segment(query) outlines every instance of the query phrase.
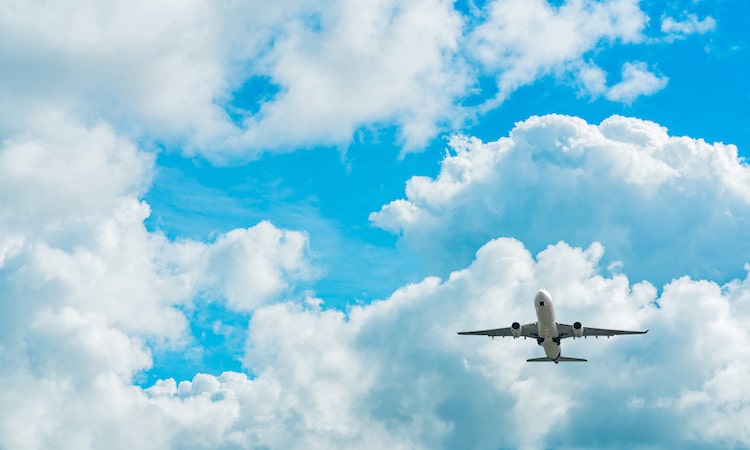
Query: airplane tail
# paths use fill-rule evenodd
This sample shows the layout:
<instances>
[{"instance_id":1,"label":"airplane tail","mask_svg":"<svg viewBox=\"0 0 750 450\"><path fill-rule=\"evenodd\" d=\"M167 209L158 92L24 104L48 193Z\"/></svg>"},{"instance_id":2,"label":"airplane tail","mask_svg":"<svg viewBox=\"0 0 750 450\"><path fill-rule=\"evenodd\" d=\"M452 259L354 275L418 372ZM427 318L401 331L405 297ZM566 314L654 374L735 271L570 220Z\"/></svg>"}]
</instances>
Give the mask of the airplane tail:
<instances>
[{"instance_id":1,"label":"airplane tail","mask_svg":"<svg viewBox=\"0 0 750 450\"><path fill-rule=\"evenodd\" d=\"M580 358L564 357L561 356L557 361L553 359L548 357L544 357L527 359L527 362L556 362L554 363L563 362L586 362L588 360Z\"/></svg>"}]
</instances>

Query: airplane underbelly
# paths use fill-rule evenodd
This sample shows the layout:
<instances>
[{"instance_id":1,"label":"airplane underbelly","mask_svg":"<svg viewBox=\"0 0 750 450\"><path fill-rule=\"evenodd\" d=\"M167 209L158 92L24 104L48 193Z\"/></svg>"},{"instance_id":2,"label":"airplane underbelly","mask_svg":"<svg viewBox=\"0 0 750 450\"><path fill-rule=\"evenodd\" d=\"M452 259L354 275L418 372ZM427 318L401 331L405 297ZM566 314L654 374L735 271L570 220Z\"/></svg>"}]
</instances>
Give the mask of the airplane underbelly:
<instances>
[{"instance_id":1,"label":"airplane underbelly","mask_svg":"<svg viewBox=\"0 0 750 450\"><path fill-rule=\"evenodd\" d=\"M555 322L554 311L549 306L544 308L538 308L537 315L538 322L546 324L551 324Z\"/></svg>"},{"instance_id":2,"label":"airplane underbelly","mask_svg":"<svg viewBox=\"0 0 750 450\"><path fill-rule=\"evenodd\" d=\"M549 340L545 340L543 346L546 356L552 359L556 359L560 355L561 351L560 350L560 346L554 342L550 338Z\"/></svg>"},{"instance_id":3,"label":"airplane underbelly","mask_svg":"<svg viewBox=\"0 0 750 450\"><path fill-rule=\"evenodd\" d=\"M544 323L539 321L538 325L540 334L544 339L542 343L545 353L549 358L556 359L560 354L560 346L556 341L559 336L559 333L555 322L550 322Z\"/></svg>"}]
</instances>

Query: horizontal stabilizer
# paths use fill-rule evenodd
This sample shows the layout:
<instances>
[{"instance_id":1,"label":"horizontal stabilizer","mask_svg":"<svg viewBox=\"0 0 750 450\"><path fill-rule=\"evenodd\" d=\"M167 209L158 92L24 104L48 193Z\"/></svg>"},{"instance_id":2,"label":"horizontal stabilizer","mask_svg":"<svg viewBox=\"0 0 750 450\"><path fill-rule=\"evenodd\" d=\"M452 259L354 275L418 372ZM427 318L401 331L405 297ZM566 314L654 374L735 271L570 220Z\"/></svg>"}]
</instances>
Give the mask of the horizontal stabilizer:
<instances>
[{"instance_id":1,"label":"horizontal stabilizer","mask_svg":"<svg viewBox=\"0 0 750 450\"><path fill-rule=\"evenodd\" d=\"M580 358L564 357L560 357L558 361L548 357L542 357L540 358L535 358L527 359L527 362L587 362L587 360Z\"/></svg>"}]
</instances>

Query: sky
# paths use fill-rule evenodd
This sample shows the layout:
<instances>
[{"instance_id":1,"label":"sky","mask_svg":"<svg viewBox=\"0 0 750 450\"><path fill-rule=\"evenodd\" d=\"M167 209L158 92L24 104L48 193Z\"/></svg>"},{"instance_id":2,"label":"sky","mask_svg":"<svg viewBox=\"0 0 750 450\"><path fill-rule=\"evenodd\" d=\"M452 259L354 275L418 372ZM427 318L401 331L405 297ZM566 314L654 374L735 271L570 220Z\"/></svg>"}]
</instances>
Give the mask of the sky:
<instances>
[{"instance_id":1,"label":"sky","mask_svg":"<svg viewBox=\"0 0 750 450\"><path fill-rule=\"evenodd\" d=\"M345 449L354 448L453 449L750 448L749 330L750 310L750 41L747 3L739 0L648 1L626 0L390 0L241 2L0 1L0 449ZM543 353L532 341L459 336L455 332L533 322L532 297L541 286L552 292L559 321L606 328L650 330L645 336L563 341L563 355L589 359L585 364L526 364Z\"/></svg>"}]
</instances>

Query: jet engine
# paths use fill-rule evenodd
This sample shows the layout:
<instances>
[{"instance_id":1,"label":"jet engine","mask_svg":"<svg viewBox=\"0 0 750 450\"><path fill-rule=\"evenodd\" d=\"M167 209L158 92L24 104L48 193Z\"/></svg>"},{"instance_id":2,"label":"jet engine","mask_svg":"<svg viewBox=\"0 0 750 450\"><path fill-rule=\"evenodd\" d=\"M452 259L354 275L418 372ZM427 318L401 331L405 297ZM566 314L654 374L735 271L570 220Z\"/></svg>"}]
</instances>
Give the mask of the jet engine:
<instances>
[{"instance_id":1,"label":"jet engine","mask_svg":"<svg viewBox=\"0 0 750 450\"><path fill-rule=\"evenodd\" d=\"M517 322L513 322L511 326L511 331L513 335L514 338L517 338L521 336L522 330L521 324Z\"/></svg>"},{"instance_id":2,"label":"jet engine","mask_svg":"<svg viewBox=\"0 0 750 450\"><path fill-rule=\"evenodd\" d=\"M573 333L574 337L582 337L584 332L584 328L581 323L581 322L576 321L573 325Z\"/></svg>"}]
</instances>

